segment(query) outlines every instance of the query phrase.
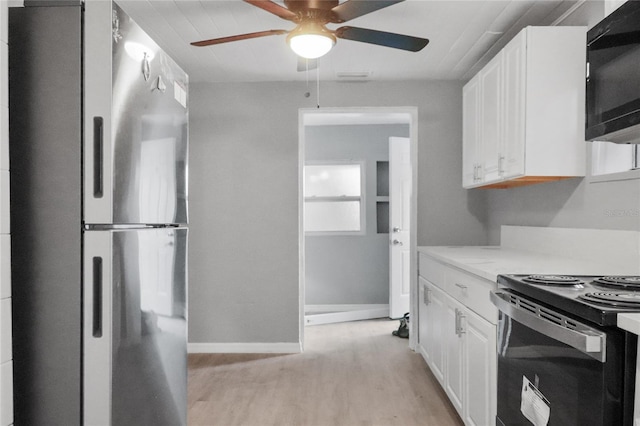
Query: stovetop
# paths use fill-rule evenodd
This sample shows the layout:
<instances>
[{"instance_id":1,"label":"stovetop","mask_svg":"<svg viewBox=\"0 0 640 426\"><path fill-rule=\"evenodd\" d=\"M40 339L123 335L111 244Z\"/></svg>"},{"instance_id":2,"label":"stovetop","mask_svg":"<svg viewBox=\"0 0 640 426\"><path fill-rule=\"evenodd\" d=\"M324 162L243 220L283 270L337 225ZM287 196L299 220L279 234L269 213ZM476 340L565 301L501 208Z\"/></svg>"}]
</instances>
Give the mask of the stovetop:
<instances>
[{"instance_id":1,"label":"stovetop","mask_svg":"<svg viewBox=\"0 0 640 426\"><path fill-rule=\"evenodd\" d=\"M617 325L617 313L640 312L640 276L579 276L557 275L498 275L498 288L508 288L535 301L541 302L554 309L563 311L580 319L591 321L599 325Z\"/></svg>"}]
</instances>

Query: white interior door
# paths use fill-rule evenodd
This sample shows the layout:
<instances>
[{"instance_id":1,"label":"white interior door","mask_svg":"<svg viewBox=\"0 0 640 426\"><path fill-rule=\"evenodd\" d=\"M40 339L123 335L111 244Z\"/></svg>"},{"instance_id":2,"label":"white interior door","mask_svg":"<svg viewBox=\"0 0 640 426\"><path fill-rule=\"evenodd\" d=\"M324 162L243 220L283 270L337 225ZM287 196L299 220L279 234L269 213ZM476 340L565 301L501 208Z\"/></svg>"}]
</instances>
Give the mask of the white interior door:
<instances>
[{"instance_id":1,"label":"white interior door","mask_svg":"<svg viewBox=\"0 0 640 426\"><path fill-rule=\"evenodd\" d=\"M410 209L412 189L412 177L410 147L410 138L393 137L389 138L389 161L390 233L390 290L389 294L390 318L398 318L409 312L410 300Z\"/></svg>"}]
</instances>

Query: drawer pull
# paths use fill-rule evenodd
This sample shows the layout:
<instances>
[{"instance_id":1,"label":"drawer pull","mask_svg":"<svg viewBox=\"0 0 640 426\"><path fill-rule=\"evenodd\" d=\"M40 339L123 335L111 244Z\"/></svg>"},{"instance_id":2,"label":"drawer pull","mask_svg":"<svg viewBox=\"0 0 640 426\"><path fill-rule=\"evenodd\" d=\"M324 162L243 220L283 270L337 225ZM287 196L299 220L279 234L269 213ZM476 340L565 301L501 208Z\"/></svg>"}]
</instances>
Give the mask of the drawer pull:
<instances>
[{"instance_id":1,"label":"drawer pull","mask_svg":"<svg viewBox=\"0 0 640 426\"><path fill-rule=\"evenodd\" d=\"M460 283L455 283L455 286L463 290L467 290L468 287L466 285L458 284Z\"/></svg>"}]
</instances>

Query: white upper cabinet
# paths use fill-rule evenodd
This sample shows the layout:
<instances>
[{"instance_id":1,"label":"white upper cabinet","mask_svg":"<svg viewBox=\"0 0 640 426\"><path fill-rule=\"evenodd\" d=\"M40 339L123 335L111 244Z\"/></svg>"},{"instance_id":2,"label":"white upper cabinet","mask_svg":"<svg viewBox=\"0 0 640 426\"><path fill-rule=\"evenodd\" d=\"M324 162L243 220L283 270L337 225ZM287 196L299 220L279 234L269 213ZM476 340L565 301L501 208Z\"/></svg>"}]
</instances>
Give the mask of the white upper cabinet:
<instances>
[{"instance_id":1,"label":"white upper cabinet","mask_svg":"<svg viewBox=\"0 0 640 426\"><path fill-rule=\"evenodd\" d=\"M522 176L525 172L525 106L526 50L527 46L525 32L522 32L509 43L504 49L504 91L505 95L503 99L504 111L504 124L503 129L504 133L499 154L499 162L500 176L505 179Z\"/></svg>"},{"instance_id":2,"label":"white upper cabinet","mask_svg":"<svg viewBox=\"0 0 640 426\"><path fill-rule=\"evenodd\" d=\"M480 74L479 82L480 86L480 128L481 154L479 158L479 177L485 182L491 182L499 179L499 157L501 150L501 145L503 129L503 109L504 97L503 90L504 52L501 51L486 65Z\"/></svg>"},{"instance_id":3,"label":"white upper cabinet","mask_svg":"<svg viewBox=\"0 0 640 426\"><path fill-rule=\"evenodd\" d=\"M585 175L584 115L586 27L526 27L512 40L475 76L463 87L463 187L468 188L478 187L501 188L538 183Z\"/></svg>"},{"instance_id":4,"label":"white upper cabinet","mask_svg":"<svg viewBox=\"0 0 640 426\"><path fill-rule=\"evenodd\" d=\"M479 121L479 95L480 97L479 75L477 75L463 87L463 187L474 186L479 179L478 160L480 156L480 149L479 142L480 136Z\"/></svg>"}]
</instances>

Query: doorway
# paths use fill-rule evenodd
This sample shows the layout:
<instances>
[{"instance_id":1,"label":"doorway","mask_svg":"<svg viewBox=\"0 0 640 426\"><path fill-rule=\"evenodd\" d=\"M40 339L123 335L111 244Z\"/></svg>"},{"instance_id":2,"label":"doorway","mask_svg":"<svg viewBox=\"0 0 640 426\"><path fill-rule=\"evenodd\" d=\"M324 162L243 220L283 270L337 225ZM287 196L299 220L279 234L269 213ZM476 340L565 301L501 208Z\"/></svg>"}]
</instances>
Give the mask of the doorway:
<instances>
[{"instance_id":1,"label":"doorway","mask_svg":"<svg viewBox=\"0 0 640 426\"><path fill-rule=\"evenodd\" d=\"M357 208L359 202L360 208L365 210L361 216L361 223L350 221L348 226L350 232L361 235L376 234L370 230L381 227L380 217L384 218L389 216L389 195L374 194L375 202L371 202L371 192L342 194L343 199L336 196L314 199L304 196L304 184L314 177L309 175L305 181L305 165L308 161L307 148L310 154L315 149L309 131L320 126L336 127L341 126L366 127L404 125L406 129L406 134L388 136L406 136L408 142L408 154L410 165L410 182L408 196L410 208L406 214L405 226L409 223L409 230L402 243L405 250L405 267L409 277L410 311L415 311L414 305L416 299L417 277L411 271L417 271L416 244L416 233L417 143L417 107L383 107L381 108L340 108L302 109L299 113L299 242L300 262L299 290L300 342L304 349L305 308L308 297L317 297L317 290L312 283L307 283L307 267L316 268L316 265L307 265L307 253L305 233L305 221L316 231L331 231L330 228L323 229L309 213L327 208L347 209L347 201L352 203L352 210ZM346 166L345 170L357 170L356 163L362 168L362 180L367 181L366 171L373 177L377 176L376 171L384 170L384 161L363 161L363 157L351 155L340 158L330 156L314 163L314 167L319 174L325 166L324 176L342 163ZM391 253L394 226L390 226L386 218L386 231L379 231L378 239L383 238L387 259ZM382 312L384 316L388 316L388 301L387 304L371 304L366 306L370 310ZM343 313L344 319L363 319L372 312L357 311L360 313ZM387 298L389 294L390 274L388 267L385 274ZM338 256L344 263L349 263L350 258L349 254ZM314 241L322 241L322 236L327 234L314 234ZM414 347L413 337L416 333L410 333L409 346ZM305 206L310 206L305 220ZM391 143L386 142L387 154ZM366 202L375 207L365 207ZM320 192L316 196L327 195ZM357 255L352 260L357 263ZM358 314L366 316L358 318ZM351 238L351 242L358 239Z\"/></svg>"}]
</instances>

